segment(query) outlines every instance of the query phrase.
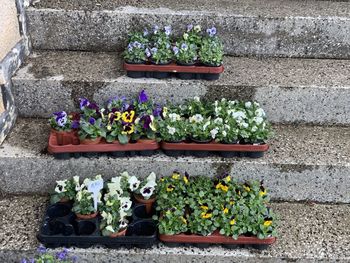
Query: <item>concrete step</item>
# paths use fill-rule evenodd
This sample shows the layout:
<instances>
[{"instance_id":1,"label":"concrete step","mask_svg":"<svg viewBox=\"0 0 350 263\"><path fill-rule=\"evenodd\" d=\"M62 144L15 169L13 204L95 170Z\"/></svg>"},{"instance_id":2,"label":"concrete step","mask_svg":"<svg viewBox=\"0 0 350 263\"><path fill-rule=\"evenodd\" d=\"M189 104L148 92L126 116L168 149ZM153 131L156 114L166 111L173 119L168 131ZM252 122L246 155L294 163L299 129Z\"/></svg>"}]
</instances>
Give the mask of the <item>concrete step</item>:
<instances>
[{"instance_id":1,"label":"concrete step","mask_svg":"<svg viewBox=\"0 0 350 263\"><path fill-rule=\"evenodd\" d=\"M268 249L263 251L252 249L235 249L231 250L216 246L205 249L190 247L170 248L160 244L146 250L138 249L108 249L95 247L87 249L72 249L72 253L78 256L81 263L94 263L117 262L124 263L131 262L135 263L142 262L179 262L184 263L193 262L266 262L270 263L291 262L350 262L350 245L348 241L350 237L350 205L331 205L295 203L271 203L272 208L280 215L278 232L279 237L276 243ZM0 261L8 263L19 262L22 257L31 257L35 252L38 243L35 237L45 209L47 198L37 196L27 197L19 196L17 197L8 197L0 200L1 219L0 223ZM59 249L50 251L55 252Z\"/></svg>"},{"instance_id":2,"label":"concrete step","mask_svg":"<svg viewBox=\"0 0 350 263\"><path fill-rule=\"evenodd\" d=\"M67 52L35 52L13 78L15 99L21 116L30 117L48 117L55 111L65 109L69 111L75 110L77 105L77 99L82 96L95 100L99 103L105 102L109 97L117 95L135 95L142 89L146 89L149 95L161 103L168 99L177 102L197 96L212 100L224 97L233 99L256 100L260 102L266 111L270 120L275 123L305 123L349 125L350 119L350 99L350 61L342 60L286 59L266 59L235 57L225 57L225 71L218 81L185 81L177 79L158 80L154 79L133 79L126 77L122 67L122 61L117 53Z\"/></svg>"},{"instance_id":3,"label":"concrete step","mask_svg":"<svg viewBox=\"0 0 350 263\"><path fill-rule=\"evenodd\" d=\"M40 0L35 2L27 10L29 29L34 49L64 50L115 51L124 48L127 34L131 31L141 29L145 26L162 25L170 25L182 31L188 23L201 24L204 28L216 25L225 45L226 54L237 55L253 55L295 57L330 58L350 58L350 8L348 2L320 1L303 1L285 0L282 5L279 0L217 0L214 4L207 0L193 1L151 0L147 1L129 0L112 1L88 0L73 1L69 0L54 1L48 0Z\"/></svg>"},{"instance_id":4,"label":"concrete step","mask_svg":"<svg viewBox=\"0 0 350 263\"><path fill-rule=\"evenodd\" d=\"M125 170L132 174L144 176L153 171L159 176L169 175L173 170L177 169L183 172L187 171L191 175L206 175L211 176L222 175L225 171L240 180L252 179L263 180L270 190L271 196L274 200L296 201L307 200L322 202L338 202L343 203L350 202L350 128L341 127L295 126L274 126L276 136L271 142L271 147L265 157L257 159L241 158L228 159L217 157L198 158L189 156L176 158L167 156L162 153L149 157L115 158L101 155L94 158L82 157L78 159L60 160L55 159L46 153L47 141L49 130L47 120L25 119L19 119L15 128L0 148L0 177L2 181L0 191L4 194L30 194L50 192L57 180L78 175L83 178L92 176L99 173L109 178Z\"/></svg>"}]
</instances>

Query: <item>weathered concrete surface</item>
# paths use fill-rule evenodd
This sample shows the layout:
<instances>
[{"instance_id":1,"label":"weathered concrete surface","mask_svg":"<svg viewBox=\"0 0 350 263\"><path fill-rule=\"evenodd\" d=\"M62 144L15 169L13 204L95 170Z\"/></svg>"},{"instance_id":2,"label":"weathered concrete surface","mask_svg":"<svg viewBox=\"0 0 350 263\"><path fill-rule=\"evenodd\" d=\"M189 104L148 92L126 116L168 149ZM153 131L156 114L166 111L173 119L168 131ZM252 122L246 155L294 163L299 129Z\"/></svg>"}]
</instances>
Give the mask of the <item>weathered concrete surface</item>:
<instances>
[{"instance_id":1,"label":"weathered concrete surface","mask_svg":"<svg viewBox=\"0 0 350 263\"><path fill-rule=\"evenodd\" d=\"M350 129L339 127L275 126L275 139L271 140L271 148L264 158L256 159L240 158L224 159L219 157L197 158L188 156L177 158L168 157L160 153L151 157L116 158L100 155L100 157L90 158L82 157L78 159L60 160L55 159L46 153L47 140L49 131L47 120L19 119L15 128L9 137L0 149L0 177L2 181L0 189L3 193L31 194L36 193L47 193L54 185L56 180L78 175L82 177L86 177L101 173L108 179L127 169L132 174L144 176L153 171L159 176L164 175L169 175L173 170L178 169L183 172L188 171L190 175L200 175L215 176L227 172L236 178L243 180L249 179L264 180L274 200L285 200L290 201L309 200L323 202L350 202L350 181L349 177L350 169Z\"/></svg>"},{"instance_id":2,"label":"weathered concrete surface","mask_svg":"<svg viewBox=\"0 0 350 263\"><path fill-rule=\"evenodd\" d=\"M13 93L13 87L12 83L11 78L14 73L19 67L24 59L25 53L25 46L23 40L20 40L11 50L0 62L0 99L0 145L10 131L13 126L17 116L17 109L15 105Z\"/></svg>"},{"instance_id":3,"label":"weathered concrete surface","mask_svg":"<svg viewBox=\"0 0 350 263\"><path fill-rule=\"evenodd\" d=\"M225 249L218 246L214 246L207 249L200 249L193 247L168 248L160 244L150 249L145 250L139 249L106 249L102 248L72 249L72 254L79 256L79 262L89 263L102 262L163 262L270 262L349 262L350 256L350 245L348 241L350 237L350 230L348 226L350 222L350 205L318 205L283 203L272 203L272 207L279 216L279 237L276 244L264 251L252 249ZM38 243L35 237L42 219L47 199L43 197L11 197L0 200L1 222L0 262L19 262L23 256L31 257Z\"/></svg>"},{"instance_id":4,"label":"weathered concrete surface","mask_svg":"<svg viewBox=\"0 0 350 263\"><path fill-rule=\"evenodd\" d=\"M0 37L1 41L0 48L0 60L2 60L7 54L16 44L20 40L19 27L17 17L17 11L15 1L11 0L4 0L1 2L0 17Z\"/></svg>"},{"instance_id":5,"label":"weathered concrete surface","mask_svg":"<svg viewBox=\"0 0 350 263\"><path fill-rule=\"evenodd\" d=\"M301 1L285 0L282 5L280 0L239 0L235 1L219 0L214 5L209 0L193 1L152 0L148 1L100 1L96 0L82 1L48 1L42 0L35 3L27 12L31 37L34 49L92 50L97 51L105 50L112 51L124 48L127 32L156 24L164 25L169 24L182 31L189 23L198 23L204 27L216 25L225 45L226 53L234 55L254 55L296 57L336 58L350 58L350 8L348 3L340 2L316 1Z\"/></svg>"},{"instance_id":6,"label":"weathered concrete surface","mask_svg":"<svg viewBox=\"0 0 350 263\"><path fill-rule=\"evenodd\" d=\"M253 99L259 101L266 111L271 121L275 123L305 123L350 125L350 88L350 61L342 60L286 59L266 59L225 57L225 70L218 81L186 81L175 79L160 80L152 79L132 79L124 76L121 59L117 53L67 52L35 52L26 62L13 79L16 102L21 116L30 117L49 117L53 111L64 110L72 111L76 109L78 98L84 96L103 104L110 96L119 95L134 95L144 88L155 100L161 103L168 99L175 102L180 102L187 98L198 96L212 100L223 97L248 100Z\"/></svg>"}]
</instances>

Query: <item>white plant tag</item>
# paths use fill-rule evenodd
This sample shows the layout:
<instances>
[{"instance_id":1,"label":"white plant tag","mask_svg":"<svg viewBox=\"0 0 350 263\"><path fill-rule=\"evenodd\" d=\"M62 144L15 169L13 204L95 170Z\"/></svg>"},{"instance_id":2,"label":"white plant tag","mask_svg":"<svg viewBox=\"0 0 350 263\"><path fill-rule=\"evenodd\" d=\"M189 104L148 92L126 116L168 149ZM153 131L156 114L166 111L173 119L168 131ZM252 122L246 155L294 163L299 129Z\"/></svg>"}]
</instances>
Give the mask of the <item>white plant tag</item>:
<instances>
[{"instance_id":1,"label":"white plant tag","mask_svg":"<svg viewBox=\"0 0 350 263\"><path fill-rule=\"evenodd\" d=\"M88 184L88 191L92 193L93 194L94 204L94 208L96 212L97 210L98 197L100 193L100 192L103 188L103 179L99 179L99 180L90 181Z\"/></svg>"}]
</instances>

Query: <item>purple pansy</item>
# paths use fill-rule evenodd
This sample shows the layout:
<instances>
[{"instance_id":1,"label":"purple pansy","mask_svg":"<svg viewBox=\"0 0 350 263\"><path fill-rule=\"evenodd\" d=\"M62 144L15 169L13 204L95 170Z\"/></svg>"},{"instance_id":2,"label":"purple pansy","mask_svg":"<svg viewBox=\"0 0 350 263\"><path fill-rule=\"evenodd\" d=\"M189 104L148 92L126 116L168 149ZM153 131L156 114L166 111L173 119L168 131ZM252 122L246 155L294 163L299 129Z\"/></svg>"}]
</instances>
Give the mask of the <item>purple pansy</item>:
<instances>
[{"instance_id":1,"label":"purple pansy","mask_svg":"<svg viewBox=\"0 0 350 263\"><path fill-rule=\"evenodd\" d=\"M147 57L150 57L151 56L151 52L150 52L149 48L146 48L145 53Z\"/></svg>"},{"instance_id":2,"label":"purple pansy","mask_svg":"<svg viewBox=\"0 0 350 263\"><path fill-rule=\"evenodd\" d=\"M151 50L152 55L153 54L156 54L158 50L156 47L153 47Z\"/></svg>"},{"instance_id":3,"label":"purple pansy","mask_svg":"<svg viewBox=\"0 0 350 263\"><path fill-rule=\"evenodd\" d=\"M22 263L28 263L26 259L22 259L21 262Z\"/></svg>"},{"instance_id":4,"label":"purple pansy","mask_svg":"<svg viewBox=\"0 0 350 263\"><path fill-rule=\"evenodd\" d=\"M193 29L193 25L192 24L188 24L190 25L187 25L187 32L191 31Z\"/></svg>"},{"instance_id":5,"label":"purple pansy","mask_svg":"<svg viewBox=\"0 0 350 263\"><path fill-rule=\"evenodd\" d=\"M141 118L141 119L143 122L143 127L144 129L148 129L150 128L150 124L152 121L151 117L148 115L146 115Z\"/></svg>"},{"instance_id":6,"label":"purple pansy","mask_svg":"<svg viewBox=\"0 0 350 263\"><path fill-rule=\"evenodd\" d=\"M145 90L142 90L139 95L138 101L140 102L138 103L146 103L148 100L147 94L146 94Z\"/></svg>"},{"instance_id":7,"label":"purple pansy","mask_svg":"<svg viewBox=\"0 0 350 263\"><path fill-rule=\"evenodd\" d=\"M91 117L89 119L89 123L92 125L94 125L96 121L95 118Z\"/></svg>"},{"instance_id":8,"label":"purple pansy","mask_svg":"<svg viewBox=\"0 0 350 263\"><path fill-rule=\"evenodd\" d=\"M166 26L164 27L165 33L168 37L171 33L171 26Z\"/></svg>"},{"instance_id":9,"label":"purple pansy","mask_svg":"<svg viewBox=\"0 0 350 263\"><path fill-rule=\"evenodd\" d=\"M208 28L206 32L208 33L210 37L216 36L215 35L217 31L215 27L211 27L213 28Z\"/></svg>"},{"instance_id":10,"label":"purple pansy","mask_svg":"<svg viewBox=\"0 0 350 263\"><path fill-rule=\"evenodd\" d=\"M91 104L90 103L88 99L84 98L79 98L80 108L81 110L85 110L83 109Z\"/></svg>"},{"instance_id":11,"label":"purple pansy","mask_svg":"<svg viewBox=\"0 0 350 263\"><path fill-rule=\"evenodd\" d=\"M128 51L131 52L132 52L133 48L133 46L130 42L128 45Z\"/></svg>"},{"instance_id":12,"label":"purple pansy","mask_svg":"<svg viewBox=\"0 0 350 263\"><path fill-rule=\"evenodd\" d=\"M181 45L181 49L186 50L188 49L188 45L186 43L182 43Z\"/></svg>"},{"instance_id":13,"label":"purple pansy","mask_svg":"<svg viewBox=\"0 0 350 263\"><path fill-rule=\"evenodd\" d=\"M175 46L174 45L173 50L174 55L177 55L179 51L179 48Z\"/></svg>"},{"instance_id":14,"label":"purple pansy","mask_svg":"<svg viewBox=\"0 0 350 263\"><path fill-rule=\"evenodd\" d=\"M74 120L72 123L71 128L74 129L78 129L80 127L80 123L79 120Z\"/></svg>"},{"instance_id":15,"label":"purple pansy","mask_svg":"<svg viewBox=\"0 0 350 263\"><path fill-rule=\"evenodd\" d=\"M156 106L153 110L153 114L156 118L157 117L161 116L162 111L162 107L160 105L156 105Z\"/></svg>"},{"instance_id":16,"label":"purple pansy","mask_svg":"<svg viewBox=\"0 0 350 263\"><path fill-rule=\"evenodd\" d=\"M47 249L42 245L41 245L37 248L37 252L40 254L42 254L46 253Z\"/></svg>"},{"instance_id":17,"label":"purple pansy","mask_svg":"<svg viewBox=\"0 0 350 263\"><path fill-rule=\"evenodd\" d=\"M142 44L140 42L136 41L133 43L133 46L137 48L141 48L142 46Z\"/></svg>"},{"instance_id":18,"label":"purple pansy","mask_svg":"<svg viewBox=\"0 0 350 263\"><path fill-rule=\"evenodd\" d=\"M158 33L159 28L156 24L153 29L153 33L156 34Z\"/></svg>"},{"instance_id":19,"label":"purple pansy","mask_svg":"<svg viewBox=\"0 0 350 263\"><path fill-rule=\"evenodd\" d=\"M146 27L143 32L143 36L148 36L149 34L149 33Z\"/></svg>"}]
</instances>

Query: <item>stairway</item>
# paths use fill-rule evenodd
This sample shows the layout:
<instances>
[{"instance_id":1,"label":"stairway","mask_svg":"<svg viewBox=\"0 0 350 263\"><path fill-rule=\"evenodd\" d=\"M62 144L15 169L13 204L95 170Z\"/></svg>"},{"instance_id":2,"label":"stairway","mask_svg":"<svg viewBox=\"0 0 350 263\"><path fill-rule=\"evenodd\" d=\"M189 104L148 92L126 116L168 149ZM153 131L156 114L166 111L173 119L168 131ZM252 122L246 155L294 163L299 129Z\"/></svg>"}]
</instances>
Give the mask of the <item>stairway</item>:
<instances>
[{"instance_id":1,"label":"stairway","mask_svg":"<svg viewBox=\"0 0 350 263\"><path fill-rule=\"evenodd\" d=\"M153 171L160 175L167 175L176 168L194 175L204 174L214 176L226 171L236 178L264 180L274 202L272 206L280 216L279 238L276 244L265 251L246 249L229 250L216 246L206 249L190 247L170 248L159 245L149 250L131 249L75 249L74 253L84 262L296 262L317 262L350 261L350 227L350 178L350 59L350 23L350 3L345 1L245 0L190 1L150 0L145 2L138 0L40 0L27 8L28 28L34 50L13 78L14 94L20 117L14 129L0 148L0 175L2 179L0 209L2 216L0 230L0 262L19 262L21 257L32 255L38 244L35 237L47 202L47 194L52 188L55 181L76 175L87 177L100 173L109 178L124 170L140 175L146 175ZM266 111L270 121L274 124L275 137L271 141L270 151L262 159L225 159L218 157L199 158L189 157L172 158L160 153L151 157L113 158L105 156L64 160L57 160L46 152L49 129L46 118L58 110L74 111L77 107L77 98L83 96L102 104L109 96L119 94L136 95L142 88L159 102L167 101L180 102L189 97L198 96L212 100L223 97L258 101ZM126 35L129 30L147 25L172 25L176 29L189 23L205 26L216 25L225 45L225 71L217 82L199 81L140 79L131 79L126 77L121 65L120 51L125 47Z\"/></svg>"}]
</instances>

